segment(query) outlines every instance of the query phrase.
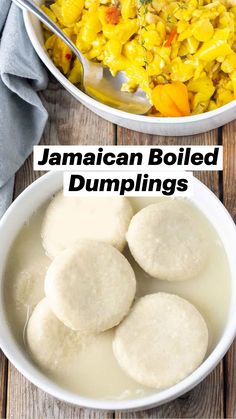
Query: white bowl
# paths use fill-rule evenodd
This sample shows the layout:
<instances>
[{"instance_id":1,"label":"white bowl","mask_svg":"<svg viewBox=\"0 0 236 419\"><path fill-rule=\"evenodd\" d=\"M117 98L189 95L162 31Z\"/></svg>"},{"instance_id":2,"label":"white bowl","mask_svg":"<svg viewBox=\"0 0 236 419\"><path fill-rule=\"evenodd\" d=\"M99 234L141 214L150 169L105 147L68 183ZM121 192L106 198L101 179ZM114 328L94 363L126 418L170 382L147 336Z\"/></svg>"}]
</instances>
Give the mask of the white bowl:
<instances>
[{"instance_id":1,"label":"white bowl","mask_svg":"<svg viewBox=\"0 0 236 419\"><path fill-rule=\"evenodd\" d=\"M62 172L53 172L43 176L27 188L15 201L10 207L0 222L0 235L1 239L0 256L0 317L1 321L0 338L0 347L12 363L24 376L41 389L59 399L76 405L106 410L132 410L148 408L160 405L174 399L193 388L211 372L226 353L236 334L236 260L235 256L236 240L236 229L233 221L223 205L207 187L198 180L194 178L194 195L192 200L207 217L215 228L223 243L228 259L231 275L231 297L227 320L221 337L213 351L197 370L178 384L170 388L139 399L115 401L105 401L82 397L60 387L51 381L37 369L26 352L15 339L8 323L4 306L3 288L4 280L4 273L10 249L18 232L35 211L57 191L62 187Z\"/></svg>"},{"instance_id":2,"label":"white bowl","mask_svg":"<svg viewBox=\"0 0 236 419\"><path fill-rule=\"evenodd\" d=\"M103 104L93 99L81 91L66 79L66 78L55 66L45 50L41 26L37 18L36 18L29 13L24 11L24 19L27 32L34 48L37 53L46 66L62 85L79 101L88 108L103 118L111 122L126 128L144 133L156 135L173 136L180 136L197 134L217 128L235 119L236 115L236 100L213 111L198 115L185 117L167 118L140 116L118 110Z\"/></svg>"}]
</instances>

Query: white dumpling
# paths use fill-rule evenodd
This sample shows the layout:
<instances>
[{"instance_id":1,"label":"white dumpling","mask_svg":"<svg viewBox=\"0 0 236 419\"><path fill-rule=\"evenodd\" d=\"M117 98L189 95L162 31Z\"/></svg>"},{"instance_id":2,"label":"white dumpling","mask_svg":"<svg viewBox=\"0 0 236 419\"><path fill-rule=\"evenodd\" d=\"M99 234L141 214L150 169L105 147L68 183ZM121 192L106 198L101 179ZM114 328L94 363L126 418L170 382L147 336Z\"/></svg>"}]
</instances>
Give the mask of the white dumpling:
<instances>
[{"instance_id":1,"label":"white dumpling","mask_svg":"<svg viewBox=\"0 0 236 419\"><path fill-rule=\"evenodd\" d=\"M60 191L52 200L46 211L42 227L42 241L47 254L52 259L61 251L77 242L80 239L88 239L102 241L110 244L122 251L126 243L126 234L133 212L130 202L124 197L65 197Z\"/></svg>"},{"instance_id":2,"label":"white dumpling","mask_svg":"<svg viewBox=\"0 0 236 419\"><path fill-rule=\"evenodd\" d=\"M74 351L80 344L80 337L78 333L65 326L54 314L49 307L46 298L45 298L39 302L34 309L29 319L26 330L26 344L33 359L41 368L47 371L54 370L61 367L63 363L73 350Z\"/></svg>"},{"instance_id":3,"label":"white dumpling","mask_svg":"<svg viewBox=\"0 0 236 419\"><path fill-rule=\"evenodd\" d=\"M109 244L90 240L81 240L76 244L60 253L52 262L47 272L45 282L45 292L50 307L57 317L66 325L72 329L87 333L97 333L108 329L118 324L127 313L134 298L136 287L136 281L134 271L126 258L115 248Z\"/></svg>"},{"instance_id":4,"label":"white dumpling","mask_svg":"<svg viewBox=\"0 0 236 419\"><path fill-rule=\"evenodd\" d=\"M193 372L202 362L206 354L208 343L208 330L204 319L195 307L187 301L175 295L163 293L158 293L145 296L137 301L124 321L117 327L113 343L113 348L114 354L120 366L128 375L139 383L143 385L155 388L159 390L170 387L183 379Z\"/></svg>"},{"instance_id":5,"label":"white dumpling","mask_svg":"<svg viewBox=\"0 0 236 419\"><path fill-rule=\"evenodd\" d=\"M199 217L198 210L184 200L177 199L175 200L167 200L148 206L140 211L132 218L127 235L128 244L131 252L134 258L144 271L154 278L171 281L189 279L199 274L206 264L208 253L207 237L202 226L202 219Z\"/></svg>"}]
</instances>

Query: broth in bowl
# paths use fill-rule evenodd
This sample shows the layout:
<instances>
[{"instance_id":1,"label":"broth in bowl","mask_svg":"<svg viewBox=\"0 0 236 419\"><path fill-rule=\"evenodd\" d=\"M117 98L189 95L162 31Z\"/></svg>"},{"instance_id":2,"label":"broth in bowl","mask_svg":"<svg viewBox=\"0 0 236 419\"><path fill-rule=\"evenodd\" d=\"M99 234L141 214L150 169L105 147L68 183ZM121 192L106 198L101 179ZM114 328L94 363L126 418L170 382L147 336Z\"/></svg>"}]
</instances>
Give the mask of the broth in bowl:
<instances>
[{"instance_id":1,"label":"broth in bowl","mask_svg":"<svg viewBox=\"0 0 236 419\"><path fill-rule=\"evenodd\" d=\"M73 331L73 339L68 339L69 347L63 351L61 345L56 345L53 358L59 362L45 364L46 354L41 363L40 358L36 359L33 352L35 347L30 345L27 329L31 318L38 303L45 298L44 282L49 266L55 263L47 255L42 244L41 233L42 225L48 205L48 203L37 210L23 227L16 238L9 255L5 277L5 301L8 320L13 333L23 351L30 353L33 359L39 367L50 379L61 387L76 394L96 399L117 401L143 398L156 392L155 388L145 386L134 380L127 372L122 369L115 356L112 348L115 332L119 329L119 325L94 335ZM230 301L231 284L231 276L227 256L220 237L206 217L191 201L184 200L184 204L199 225L207 240L208 246L208 254L206 262L199 273L185 280L168 281L151 277L140 267L131 254L127 245L123 253L135 274L137 284L134 306L144 295L161 293L174 294L186 300L194 306L201 315L207 325L208 333L208 346L206 357L210 355L219 342L227 320ZM179 201L166 198L128 198L135 214L154 204ZM45 333L44 327L35 322L35 334ZM52 323L48 326L47 333L53 333L53 327ZM128 311L121 323L129 318L130 311ZM74 339L74 334L79 333L79 340ZM60 233L60 223L57 229Z\"/></svg>"}]
</instances>

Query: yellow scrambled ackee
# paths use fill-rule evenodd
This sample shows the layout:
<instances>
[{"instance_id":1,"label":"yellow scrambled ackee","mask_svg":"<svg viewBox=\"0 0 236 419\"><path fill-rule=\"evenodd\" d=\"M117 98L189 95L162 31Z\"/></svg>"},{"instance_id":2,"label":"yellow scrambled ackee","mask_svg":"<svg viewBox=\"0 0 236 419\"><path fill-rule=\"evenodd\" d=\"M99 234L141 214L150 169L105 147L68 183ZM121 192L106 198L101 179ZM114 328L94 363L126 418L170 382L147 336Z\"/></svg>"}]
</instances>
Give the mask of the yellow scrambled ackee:
<instances>
[{"instance_id":1,"label":"yellow scrambled ackee","mask_svg":"<svg viewBox=\"0 0 236 419\"><path fill-rule=\"evenodd\" d=\"M181 116L200 113L214 109L236 99L236 0L184 0L180 1L164 0L57 0L50 7L42 6L43 10L59 25L88 59L97 61L108 67L114 75L121 70L125 70L128 80L121 89L131 92L140 86L144 89L153 105L151 113L160 116ZM73 56L69 48L58 38L45 29L45 46L54 62L73 84L80 83L81 71L80 64Z\"/></svg>"}]
</instances>

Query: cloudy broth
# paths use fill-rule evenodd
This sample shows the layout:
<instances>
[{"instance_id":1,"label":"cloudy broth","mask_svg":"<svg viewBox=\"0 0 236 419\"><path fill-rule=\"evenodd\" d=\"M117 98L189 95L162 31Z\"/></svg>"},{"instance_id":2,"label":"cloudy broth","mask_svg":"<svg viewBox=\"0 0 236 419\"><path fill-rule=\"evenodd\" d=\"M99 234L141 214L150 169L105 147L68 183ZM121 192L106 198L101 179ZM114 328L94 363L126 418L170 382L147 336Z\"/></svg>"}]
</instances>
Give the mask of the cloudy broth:
<instances>
[{"instance_id":1,"label":"cloudy broth","mask_svg":"<svg viewBox=\"0 0 236 419\"><path fill-rule=\"evenodd\" d=\"M221 336L227 317L230 295L230 273L226 254L220 239L208 220L190 203L200 218L207 235L210 245L210 251L208 263L203 272L190 280L171 282L163 281L151 278L138 267L127 248L125 254L134 268L137 280L137 298L143 295L162 291L176 294L192 302L205 318L209 332L209 343L208 354L212 351ZM80 348L74 348L71 352L70 357L60 364L56 371L44 371L52 380L61 386L80 395L101 399L119 400L136 398L150 394L155 391L140 385L127 376L121 369L115 359L112 350L112 341L114 330L113 329L99 335L85 339ZM44 296L44 277L50 262L42 247L40 230L46 206L42 206L30 219L24 226L16 238L10 253L6 271L5 296L7 314L13 332L20 345L26 349L24 339L24 332L27 320L34 307ZM159 198L145 198L129 198L135 212L148 205L157 202Z\"/></svg>"}]
</instances>

